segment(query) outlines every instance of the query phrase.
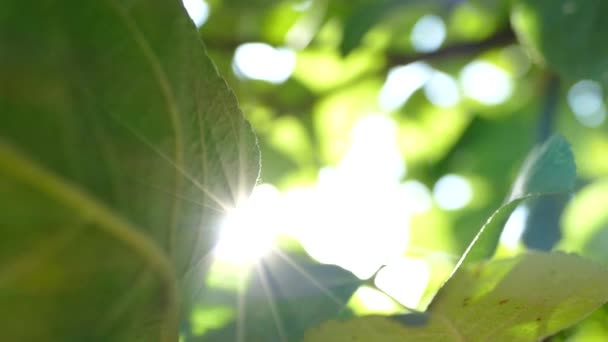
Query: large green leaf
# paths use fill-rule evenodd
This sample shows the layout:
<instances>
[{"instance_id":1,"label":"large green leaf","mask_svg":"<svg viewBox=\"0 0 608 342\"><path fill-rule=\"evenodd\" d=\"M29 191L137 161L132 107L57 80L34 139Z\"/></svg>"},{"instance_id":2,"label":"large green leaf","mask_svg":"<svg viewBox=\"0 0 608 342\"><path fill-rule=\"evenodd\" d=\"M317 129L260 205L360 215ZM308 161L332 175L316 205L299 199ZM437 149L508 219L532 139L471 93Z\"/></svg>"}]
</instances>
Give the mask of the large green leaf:
<instances>
[{"instance_id":1,"label":"large green leaf","mask_svg":"<svg viewBox=\"0 0 608 342\"><path fill-rule=\"evenodd\" d=\"M608 9L608 2L601 0L586 0L582 1L562 0L517 0L514 5L512 15L512 22L521 41L530 47L537 58L562 75L571 79L589 78L608 83L608 46L605 42L608 34L608 22L604 19Z\"/></svg>"},{"instance_id":2,"label":"large green leaf","mask_svg":"<svg viewBox=\"0 0 608 342\"><path fill-rule=\"evenodd\" d=\"M0 214L0 325L4 341L175 341L179 311L187 312L191 294L202 280L204 258L214 243L216 224L225 206L230 206L254 184L258 170L258 154L253 133L239 111L236 100L207 57L195 29L178 1L169 1L46 1L34 3L11 0L0 3Z\"/></svg>"},{"instance_id":3,"label":"large green leaf","mask_svg":"<svg viewBox=\"0 0 608 342\"><path fill-rule=\"evenodd\" d=\"M358 318L346 321L330 321L309 332L305 341L316 342L437 341L538 341L576 323L608 300L608 290L604 285L608 279L608 270L575 255L559 253L529 253L512 259L498 260L467 269L461 268L436 301L436 305L428 315L406 315L394 318L374 316Z\"/></svg>"}]
</instances>

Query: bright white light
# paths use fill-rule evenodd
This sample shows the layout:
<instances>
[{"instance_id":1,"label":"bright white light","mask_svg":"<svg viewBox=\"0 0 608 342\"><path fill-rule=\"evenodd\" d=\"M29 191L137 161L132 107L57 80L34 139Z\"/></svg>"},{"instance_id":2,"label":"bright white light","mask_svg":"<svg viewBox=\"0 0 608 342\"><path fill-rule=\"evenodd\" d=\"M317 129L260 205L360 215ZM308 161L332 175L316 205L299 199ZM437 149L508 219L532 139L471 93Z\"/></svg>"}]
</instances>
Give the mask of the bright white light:
<instances>
[{"instance_id":1,"label":"bright white light","mask_svg":"<svg viewBox=\"0 0 608 342\"><path fill-rule=\"evenodd\" d=\"M221 227L219 241L214 250L215 259L237 265L246 265L255 262L271 249L276 232L275 212L280 199L280 195L277 189L267 183L255 187L250 197L241 203L227 215Z\"/></svg>"},{"instance_id":2,"label":"bright white light","mask_svg":"<svg viewBox=\"0 0 608 342\"><path fill-rule=\"evenodd\" d=\"M433 189L433 194L438 205L445 210L455 210L460 209L467 205L471 201L473 194L472 188L468 180L461 176L453 174L449 174L440 178L436 183Z\"/></svg>"},{"instance_id":3,"label":"bright white light","mask_svg":"<svg viewBox=\"0 0 608 342\"><path fill-rule=\"evenodd\" d=\"M353 295L351 300L359 303L364 307L362 311L360 308L358 314L385 313L393 313L402 309L392 299L385 294L377 290L367 286L361 286Z\"/></svg>"},{"instance_id":4,"label":"bright white light","mask_svg":"<svg viewBox=\"0 0 608 342\"><path fill-rule=\"evenodd\" d=\"M303 0L291 6L296 10L299 11L304 11L310 8L312 4L312 0Z\"/></svg>"},{"instance_id":5,"label":"bright white light","mask_svg":"<svg viewBox=\"0 0 608 342\"><path fill-rule=\"evenodd\" d=\"M399 200L405 210L413 214L419 214L428 211L432 205L432 198L429 190L424 183L414 180L409 180L400 185L401 198Z\"/></svg>"},{"instance_id":6,"label":"bright white light","mask_svg":"<svg viewBox=\"0 0 608 342\"><path fill-rule=\"evenodd\" d=\"M355 124L352 134L352 143L343 160L335 167L324 168L320 171L316 187L292 190L285 194L285 206L282 210L285 219L285 226L290 226L292 234L299 240L310 255L322 263L335 264L349 270L362 279L369 278L383 265L402 256L409 239L409 214L404 208L401 192L400 181L405 172L405 166L398 149L395 123L386 116L374 115L362 119Z\"/></svg>"},{"instance_id":7,"label":"bright white light","mask_svg":"<svg viewBox=\"0 0 608 342\"><path fill-rule=\"evenodd\" d=\"M260 43L245 43L236 48L233 64L234 71L239 76L244 78L268 81L272 83L281 83L287 80L294 70L296 61L296 55L293 50L286 48L274 48L268 44Z\"/></svg>"},{"instance_id":8,"label":"bright white light","mask_svg":"<svg viewBox=\"0 0 608 342\"><path fill-rule=\"evenodd\" d=\"M490 105L497 105L507 100L513 92L513 81L507 72L493 64L482 61L473 61L465 66L460 73L460 81L464 91L465 95L482 103Z\"/></svg>"},{"instance_id":9,"label":"bright white light","mask_svg":"<svg viewBox=\"0 0 608 342\"><path fill-rule=\"evenodd\" d=\"M206 1L202 0L181 0L188 14L193 22L195 23L196 27L201 27L205 23L208 18L209 14L209 7Z\"/></svg>"},{"instance_id":10,"label":"bright white light","mask_svg":"<svg viewBox=\"0 0 608 342\"><path fill-rule=\"evenodd\" d=\"M351 141L349 149L341 161L339 167L347 172L354 182L358 178L364 177L370 179L377 178L377 181L399 181L405 174L405 164L396 142L397 142L397 128L395 122L388 117L381 115L369 115L358 120L353 127L351 134Z\"/></svg>"},{"instance_id":11,"label":"bright white light","mask_svg":"<svg viewBox=\"0 0 608 342\"><path fill-rule=\"evenodd\" d=\"M418 307L430 280L430 270L428 264L422 260L409 258L397 261L381 269L378 273L375 280L375 285L380 289L405 306L414 309Z\"/></svg>"},{"instance_id":12,"label":"bright white light","mask_svg":"<svg viewBox=\"0 0 608 342\"><path fill-rule=\"evenodd\" d=\"M606 118L606 110L602 96L603 91L601 85L595 81L587 80L582 80L573 85L569 90L567 96L568 102L578 121L582 124L589 127L596 127L602 124Z\"/></svg>"},{"instance_id":13,"label":"bright white light","mask_svg":"<svg viewBox=\"0 0 608 342\"><path fill-rule=\"evenodd\" d=\"M529 213L528 207L524 205L519 205L513 212L510 216L505 225L500 237L500 243L507 247L511 249L516 249L517 245L520 240L525 228L525 224Z\"/></svg>"},{"instance_id":14,"label":"bright white light","mask_svg":"<svg viewBox=\"0 0 608 342\"><path fill-rule=\"evenodd\" d=\"M421 62L416 62L403 66L395 67L389 71L387 78L379 94L378 102L382 110L389 112L397 109L406 103L409 97L427 81L433 72L433 69L425 63Z\"/></svg>"},{"instance_id":15,"label":"bright white light","mask_svg":"<svg viewBox=\"0 0 608 342\"><path fill-rule=\"evenodd\" d=\"M424 91L427 98L430 102L439 107L451 107L457 104L460 100L460 95L458 85L454 78L444 72L435 71L426 83L424 87Z\"/></svg>"},{"instance_id":16,"label":"bright white light","mask_svg":"<svg viewBox=\"0 0 608 342\"><path fill-rule=\"evenodd\" d=\"M439 48L445 39L446 35L446 28L442 19L435 15L425 15L417 21L412 30L410 39L415 50L419 52L430 52Z\"/></svg>"}]
</instances>

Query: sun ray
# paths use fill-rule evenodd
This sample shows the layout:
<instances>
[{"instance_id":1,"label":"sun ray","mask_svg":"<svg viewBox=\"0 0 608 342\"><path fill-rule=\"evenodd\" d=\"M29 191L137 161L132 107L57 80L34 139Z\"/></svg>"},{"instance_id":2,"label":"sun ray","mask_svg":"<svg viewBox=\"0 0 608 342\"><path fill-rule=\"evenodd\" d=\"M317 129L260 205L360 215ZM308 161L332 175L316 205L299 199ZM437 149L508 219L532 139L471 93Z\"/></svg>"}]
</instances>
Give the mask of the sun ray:
<instances>
[{"instance_id":1,"label":"sun ray","mask_svg":"<svg viewBox=\"0 0 608 342\"><path fill-rule=\"evenodd\" d=\"M171 196L177 199L183 200L189 203L197 205L203 208L209 209L221 214L225 213L224 209L219 207L204 203L198 200L193 199L181 194L176 193L170 190L154 184L146 182L139 178L133 177L133 182L138 182L145 186L158 191L169 196Z\"/></svg>"},{"instance_id":2,"label":"sun ray","mask_svg":"<svg viewBox=\"0 0 608 342\"><path fill-rule=\"evenodd\" d=\"M177 171L185 178L189 181L198 189L207 196L224 210L228 210L234 206L234 204L231 205L224 202L216 195L206 187L202 184L193 176L169 157L169 156L156 147L147 139L138 132L123 122L120 122L121 125L130 131L133 135L154 152L160 157L171 165Z\"/></svg>"},{"instance_id":3,"label":"sun ray","mask_svg":"<svg viewBox=\"0 0 608 342\"><path fill-rule=\"evenodd\" d=\"M231 134L237 144L236 148L237 174L235 178L226 177L226 180L229 192L233 199L239 200L240 198L245 196L244 192L250 184L246 181L248 168L247 161L249 159L246 154L252 152L247 146L248 142L245 136L253 134L252 128L245 122L229 115L224 118L229 122ZM220 158L219 163L225 175L229 174L233 171L233 166L228 164L224 159ZM216 111L221 112L222 108L216 108L216 106L222 106L225 104L221 101L212 101L211 106L207 111L214 112ZM205 135L205 127L208 123L201 116L197 117L199 126L201 130L201 134ZM204 144L202 154L207 155L206 147ZM257 169L259 179L260 166L258 162ZM227 154L227 152L216 151L215 152L219 154ZM203 168L207 165L202 165ZM251 131L246 132L247 129Z\"/></svg>"},{"instance_id":4,"label":"sun ray","mask_svg":"<svg viewBox=\"0 0 608 342\"><path fill-rule=\"evenodd\" d=\"M187 271L183 275L181 280L185 283L189 283L192 277L198 275L198 273L194 271L201 269L206 266L210 265L213 261L213 249L207 251L204 255L194 262L189 265ZM200 294L205 285L201 284L197 289L192 289L192 299L197 298Z\"/></svg>"},{"instance_id":5,"label":"sun ray","mask_svg":"<svg viewBox=\"0 0 608 342\"><path fill-rule=\"evenodd\" d=\"M109 304L109 309L106 315L101 319L97 321L96 326L97 335L102 337L102 333L108 333L116 325L117 325L121 318L128 310L130 305L132 305L138 293L150 279L153 274L152 269L145 267L138 271L137 275L132 280L131 287L120 294L113 303Z\"/></svg>"},{"instance_id":6,"label":"sun ray","mask_svg":"<svg viewBox=\"0 0 608 342\"><path fill-rule=\"evenodd\" d=\"M264 292L269 305L270 310L278 333L280 341L287 342L287 337L285 331L284 326L278 311L277 308L274 296L269 286L264 270L261 269L262 265L260 264L256 264L255 267L256 272L260 278L260 282Z\"/></svg>"},{"instance_id":7,"label":"sun ray","mask_svg":"<svg viewBox=\"0 0 608 342\"><path fill-rule=\"evenodd\" d=\"M236 336L236 342L245 342L246 327L245 322L246 316L245 309L246 311L245 290L245 284L246 286L245 277L245 273L241 273L239 277L239 281L237 293L237 305Z\"/></svg>"},{"instance_id":8,"label":"sun ray","mask_svg":"<svg viewBox=\"0 0 608 342\"><path fill-rule=\"evenodd\" d=\"M334 295L328 288L324 286L317 280L305 270L296 263L287 255L275 247L272 251L284 260L299 273L312 283L316 287L335 303L342 311L347 307L347 303ZM371 332L374 331L370 325L366 320L362 324L363 329L367 330Z\"/></svg>"},{"instance_id":9,"label":"sun ray","mask_svg":"<svg viewBox=\"0 0 608 342\"><path fill-rule=\"evenodd\" d=\"M303 276L308 280L324 294L330 299L338 306L343 308L347 304L334 295L328 288L323 285L305 270L294 262L290 257L281 251L277 248L273 248L273 252L275 253L290 265L295 270Z\"/></svg>"}]
</instances>

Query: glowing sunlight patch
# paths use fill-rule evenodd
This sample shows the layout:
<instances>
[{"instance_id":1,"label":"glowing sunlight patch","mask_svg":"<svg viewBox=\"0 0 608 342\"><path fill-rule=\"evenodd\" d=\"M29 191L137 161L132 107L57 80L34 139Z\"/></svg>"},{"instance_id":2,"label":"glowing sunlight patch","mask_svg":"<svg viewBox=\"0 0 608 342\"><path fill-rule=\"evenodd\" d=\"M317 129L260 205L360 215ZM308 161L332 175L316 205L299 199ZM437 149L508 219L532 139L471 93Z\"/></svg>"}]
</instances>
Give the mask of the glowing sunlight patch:
<instances>
[{"instance_id":1,"label":"glowing sunlight patch","mask_svg":"<svg viewBox=\"0 0 608 342\"><path fill-rule=\"evenodd\" d=\"M460 79L464 92L467 96L484 104L491 105L497 105L502 103L510 97L513 91L513 81L508 73L494 64L482 61L473 61L465 66L460 73Z\"/></svg>"},{"instance_id":2,"label":"glowing sunlight patch","mask_svg":"<svg viewBox=\"0 0 608 342\"><path fill-rule=\"evenodd\" d=\"M430 66L422 62L416 62L403 66L395 67L389 71L386 81L380 91L378 101L381 109L385 111L393 111L404 105L411 95L417 90L424 85L431 75L433 70Z\"/></svg>"},{"instance_id":3,"label":"glowing sunlight patch","mask_svg":"<svg viewBox=\"0 0 608 342\"><path fill-rule=\"evenodd\" d=\"M421 52L430 52L438 49L446 38L446 28L442 19L435 15L425 15L417 21L412 30L410 39L415 50Z\"/></svg>"},{"instance_id":4,"label":"glowing sunlight patch","mask_svg":"<svg viewBox=\"0 0 608 342\"><path fill-rule=\"evenodd\" d=\"M404 209L403 192L400 181L405 173L405 165L396 143L397 136L395 123L389 118L381 115L373 115L361 119L353 128L351 145L341 162L335 167L324 168L320 171L318 183L315 187L295 189L285 194L285 206L283 212L286 218L285 225L291 227L293 235L299 240L310 255L322 263L335 264L349 270L362 279L370 277L383 265L402 256L409 239L409 212Z\"/></svg>"},{"instance_id":5,"label":"glowing sunlight patch","mask_svg":"<svg viewBox=\"0 0 608 342\"><path fill-rule=\"evenodd\" d=\"M425 261L418 259L404 258L388 265L380 270L374 282L378 288L385 292L405 306L414 309L418 307L430 280L430 269Z\"/></svg>"},{"instance_id":6,"label":"glowing sunlight patch","mask_svg":"<svg viewBox=\"0 0 608 342\"><path fill-rule=\"evenodd\" d=\"M246 265L255 262L272 248L273 243L276 233L275 210L280 198L278 190L271 185L263 184L255 187L250 197L241 203L228 214L221 227L219 241L214 250L214 257L221 261L239 265Z\"/></svg>"},{"instance_id":7,"label":"glowing sunlight patch","mask_svg":"<svg viewBox=\"0 0 608 342\"><path fill-rule=\"evenodd\" d=\"M293 50L286 48L276 48L264 43L245 43L236 48L233 64L233 68L237 76L248 79L263 80L272 83L281 83L286 81L291 75L295 67L296 61L296 55Z\"/></svg>"},{"instance_id":8,"label":"glowing sunlight patch","mask_svg":"<svg viewBox=\"0 0 608 342\"><path fill-rule=\"evenodd\" d=\"M606 109L604 103L602 86L597 82L589 80L582 80L573 85L569 90L567 97L568 103L575 115L578 121L583 125L589 127L596 127L602 124L606 118Z\"/></svg>"},{"instance_id":9,"label":"glowing sunlight patch","mask_svg":"<svg viewBox=\"0 0 608 342\"><path fill-rule=\"evenodd\" d=\"M400 200L404 209L413 214L420 214L426 212L432 208L432 197L430 191L425 184L415 180L409 180L400 185L402 196Z\"/></svg>"},{"instance_id":10,"label":"glowing sunlight patch","mask_svg":"<svg viewBox=\"0 0 608 342\"><path fill-rule=\"evenodd\" d=\"M354 293L348 305L357 315L380 314L392 314L401 311L401 309L398 304L385 294L377 290L367 286L362 286Z\"/></svg>"},{"instance_id":11,"label":"glowing sunlight patch","mask_svg":"<svg viewBox=\"0 0 608 342\"><path fill-rule=\"evenodd\" d=\"M370 114L356 122L351 133L351 145L337 166L322 168L319 173L317 184L306 187L291 188L282 193L268 184L257 186L248 200L240 204L224 221L215 253L216 259L239 265L249 265L270 250L277 235L294 238L300 242L308 254L319 262L341 266L362 279L368 279L383 266L402 259L409 242L409 226L411 215L429 210L432 201L429 190L422 184L414 181L402 182L406 172L406 166L397 143L397 125L391 118L382 114Z\"/></svg>"},{"instance_id":12,"label":"glowing sunlight patch","mask_svg":"<svg viewBox=\"0 0 608 342\"><path fill-rule=\"evenodd\" d=\"M439 107L454 107L460 100L460 94L457 82L449 75L443 72L435 71L432 76L427 82L424 87L424 91L427 98L431 103Z\"/></svg>"},{"instance_id":13,"label":"glowing sunlight patch","mask_svg":"<svg viewBox=\"0 0 608 342\"><path fill-rule=\"evenodd\" d=\"M510 216L505 225L502 233L500 237L500 243L506 247L510 249L515 249L517 246L523 234L525 228L525 224L529 213L528 207L524 205L519 205L513 212Z\"/></svg>"},{"instance_id":14,"label":"glowing sunlight patch","mask_svg":"<svg viewBox=\"0 0 608 342\"><path fill-rule=\"evenodd\" d=\"M445 210L456 210L465 207L471 200L473 196L473 190L469 181L465 178L459 175L453 174L448 174L440 178L436 183L433 189L433 194L438 205Z\"/></svg>"}]
</instances>

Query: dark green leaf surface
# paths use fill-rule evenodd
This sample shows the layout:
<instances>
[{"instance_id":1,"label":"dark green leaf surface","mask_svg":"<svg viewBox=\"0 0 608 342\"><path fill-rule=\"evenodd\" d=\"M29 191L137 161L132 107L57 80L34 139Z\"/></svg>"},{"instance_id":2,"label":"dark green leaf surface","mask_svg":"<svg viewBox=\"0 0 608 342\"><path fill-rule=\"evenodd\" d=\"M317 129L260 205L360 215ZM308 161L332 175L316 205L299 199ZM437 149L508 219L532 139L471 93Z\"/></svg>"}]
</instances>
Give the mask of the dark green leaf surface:
<instances>
[{"instance_id":1,"label":"dark green leaf surface","mask_svg":"<svg viewBox=\"0 0 608 342\"><path fill-rule=\"evenodd\" d=\"M578 256L561 253L538 253L524 254L512 259L497 260L468 269L463 268L459 270L436 301L435 305L424 320L418 314L413 321L408 315L396 318L374 316L342 321L330 321L307 333L306 342L344 342L357 341L361 342L424 341L496 341L515 342L538 341L576 323L608 300L608 291L604 285L608 279L608 271Z\"/></svg>"},{"instance_id":2,"label":"dark green leaf surface","mask_svg":"<svg viewBox=\"0 0 608 342\"><path fill-rule=\"evenodd\" d=\"M538 59L545 62L552 69L558 72L564 77L574 80L582 78L589 78L608 83L608 46L605 39L608 34L608 23L605 19L608 9L608 2L601 0L586 0L582 1L562 0L516 0L513 8L512 21L521 41L529 46Z\"/></svg>"},{"instance_id":3,"label":"dark green leaf surface","mask_svg":"<svg viewBox=\"0 0 608 342\"><path fill-rule=\"evenodd\" d=\"M294 255L277 254L265 259L257 267L245 291L237 320L224 328L202 337L202 341L236 341L240 331L243 341L262 341L267 342L300 341L307 330L329 319L350 314L345 304L361 284L360 280L351 273L337 266L319 264Z\"/></svg>"},{"instance_id":4,"label":"dark green leaf surface","mask_svg":"<svg viewBox=\"0 0 608 342\"><path fill-rule=\"evenodd\" d=\"M10 0L0 4L0 214L0 327L5 341L171 341L177 339L178 310L186 311L192 290L203 280L201 262L214 242L216 224L225 206L234 204L238 196L249 191L258 174L258 155L253 133L243 119L234 98L205 53L195 29L178 1L45 1L33 4Z\"/></svg>"},{"instance_id":5,"label":"dark green leaf surface","mask_svg":"<svg viewBox=\"0 0 608 342\"><path fill-rule=\"evenodd\" d=\"M533 150L524 163L506 203L495 212L482 227L461 258L458 265L479 262L492 256L498 243L503 227L513 210L523 201L527 199L541 196L567 192L572 190L576 176L576 168L573 155L567 142L560 135L554 135L542 145Z\"/></svg>"},{"instance_id":6,"label":"dark green leaf surface","mask_svg":"<svg viewBox=\"0 0 608 342\"><path fill-rule=\"evenodd\" d=\"M525 230L522 239L527 248L535 250L544 250L548 251L553 249L562 236L562 227L560 223L562 214L572 195L568 193L552 196L547 196L528 202L529 213L525 223Z\"/></svg>"}]
</instances>

